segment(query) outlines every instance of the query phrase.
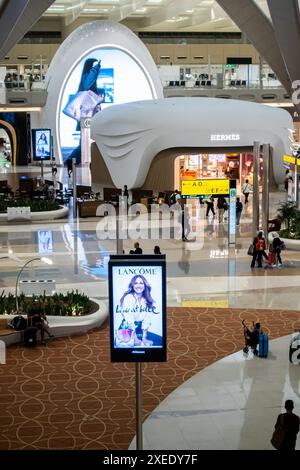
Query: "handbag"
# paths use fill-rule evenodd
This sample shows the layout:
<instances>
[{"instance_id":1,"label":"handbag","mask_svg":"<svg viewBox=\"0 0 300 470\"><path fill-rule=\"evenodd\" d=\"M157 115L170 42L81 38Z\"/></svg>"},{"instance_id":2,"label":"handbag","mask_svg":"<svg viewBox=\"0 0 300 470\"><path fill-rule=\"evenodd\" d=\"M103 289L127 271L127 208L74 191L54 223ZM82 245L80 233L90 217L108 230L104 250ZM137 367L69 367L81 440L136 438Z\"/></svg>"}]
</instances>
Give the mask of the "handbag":
<instances>
[{"instance_id":1,"label":"handbag","mask_svg":"<svg viewBox=\"0 0 300 470\"><path fill-rule=\"evenodd\" d=\"M283 444L287 432L285 427L284 426L284 418L283 414L281 414L279 422L273 433L271 440L271 443L275 449L280 450Z\"/></svg>"},{"instance_id":2,"label":"handbag","mask_svg":"<svg viewBox=\"0 0 300 470\"><path fill-rule=\"evenodd\" d=\"M69 95L69 99L67 103L62 112L68 116L74 119L79 122L81 118L93 117L101 108L99 104L103 101L103 97L98 95L91 90L87 91L80 91L73 95Z\"/></svg>"},{"instance_id":3,"label":"handbag","mask_svg":"<svg viewBox=\"0 0 300 470\"><path fill-rule=\"evenodd\" d=\"M281 249L279 250L286 250L286 246L284 242L282 240L279 248Z\"/></svg>"},{"instance_id":4,"label":"handbag","mask_svg":"<svg viewBox=\"0 0 300 470\"><path fill-rule=\"evenodd\" d=\"M121 329L117 330L117 336L119 341L122 342L127 343L131 341L133 333L133 330L127 329Z\"/></svg>"},{"instance_id":5,"label":"handbag","mask_svg":"<svg viewBox=\"0 0 300 470\"><path fill-rule=\"evenodd\" d=\"M254 252L254 246L255 245L251 244L250 245L247 252L248 255L253 256Z\"/></svg>"}]
</instances>

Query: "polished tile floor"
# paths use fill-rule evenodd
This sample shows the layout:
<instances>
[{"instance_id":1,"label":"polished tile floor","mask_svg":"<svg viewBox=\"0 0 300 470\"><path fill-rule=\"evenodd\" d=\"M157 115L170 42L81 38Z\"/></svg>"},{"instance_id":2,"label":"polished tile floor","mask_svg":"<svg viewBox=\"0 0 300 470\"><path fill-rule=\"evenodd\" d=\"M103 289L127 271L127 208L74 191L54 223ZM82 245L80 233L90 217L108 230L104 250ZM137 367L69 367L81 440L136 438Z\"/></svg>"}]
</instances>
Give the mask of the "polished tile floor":
<instances>
[{"instance_id":1,"label":"polished tile floor","mask_svg":"<svg viewBox=\"0 0 300 470\"><path fill-rule=\"evenodd\" d=\"M146 420L143 427L144 449L152 449L211 450L212 448L220 450L273 450L270 440L278 414L285 411L281 405L287 399L294 399L295 407L294 412L300 416L300 365L289 364L288 353L291 335L270 341L270 353L268 359L261 359L250 353L248 357L241 351L228 356L207 367L180 386L165 399ZM300 451L300 438L295 449ZM130 448L135 450L135 440Z\"/></svg>"},{"instance_id":2,"label":"polished tile floor","mask_svg":"<svg viewBox=\"0 0 300 470\"><path fill-rule=\"evenodd\" d=\"M255 429L262 426L264 441L260 448L266 448L275 416L286 397L293 396L299 413L299 367L293 366L293 379L285 355L288 339L281 338L273 342L269 360L260 362L245 359L239 351L202 371L168 396L150 416L145 425L145 445L149 448L194 448L211 448L215 431L219 448L250 448L259 444L256 440ZM203 307L269 310L300 311L300 251L284 251L282 268L249 269L251 258L246 254L251 238L251 224L252 210L251 203L244 209L237 233L236 247L228 248L227 222L219 224L217 218L206 218L202 207L200 225L204 235L202 244L177 240L140 240L144 253L152 253L154 245L159 245L167 258L167 294L169 307ZM64 291L75 288L99 299L107 299L107 266L109 255L116 252L116 240L99 240L97 228L100 219L94 218L73 221L71 213L68 218L57 221L37 223L0 223L0 290L13 291L17 274L21 266L29 259L36 256L49 256L54 263L50 267L39 262L32 263L29 269L23 272L22 279L55 279L57 290ZM262 421L258 412L250 413L258 399L257 409L261 408L265 396L264 386L269 394L267 377L271 372L279 377L278 385L282 392L275 386L270 407L266 405L266 415ZM277 204L286 199L286 193L279 191L270 195L270 218L276 213ZM89 174L86 168L78 172L78 183L89 184ZM58 177L66 186L71 184L64 169L59 169ZM221 377L220 382L224 383L224 395L221 388L210 387L216 377ZM0 179L14 180L17 176L8 171L0 174ZM134 240L125 240L122 245L127 254L133 246ZM176 430L171 444L164 423ZM39 168L18 168L18 173L31 172L37 175ZM227 420L232 439L227 436L223 428ZM161 426L162 434L152 433L156 424ZM50 169L45 167L45 176L51 177ZM200 432L198 437L193 436L196 427ZM159 439L159 435L164 436L163 444ZM295 386L289 388L291 379Z\"/></svg>"}]
</instances>

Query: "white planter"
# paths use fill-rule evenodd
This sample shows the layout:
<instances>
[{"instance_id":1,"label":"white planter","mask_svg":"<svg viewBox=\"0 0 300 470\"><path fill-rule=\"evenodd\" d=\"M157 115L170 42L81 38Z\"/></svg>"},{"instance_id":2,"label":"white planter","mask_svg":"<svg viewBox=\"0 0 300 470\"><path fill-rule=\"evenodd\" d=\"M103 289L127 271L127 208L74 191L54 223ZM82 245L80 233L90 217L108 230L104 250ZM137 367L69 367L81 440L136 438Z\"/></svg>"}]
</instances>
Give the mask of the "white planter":
<instances>
[{"instance_id":1,"label":"white planter","mask_svg":"<svg viewBox=\"0 0 300 470\"><path fill-rule=\"evenodd\" d=\"M286 247L287 250L300 251L300 240L295 240L287 238L283 238L281 237L279 238L285 243ZM269 242L272 242L273 240L271 233L269 233L268 238Z\"/></svg>"},{"instance_id":2,"label":"white planter","mask_svg":"<svg viewBox=\"0 0 300 470\"><path fill-rule=\"evenodd\" d=\"M290 250L296 251L300 251L300 240L296 240L284 238L281 237L280 239L285 243L287 249Z\"/></svg>"},{"instance_id":3,"label":"white planter","mask_svg":"<svg viewBox=\"0 0 300 470\"><path fill-rule=\"evenodd\" d=\"M90 330L101 326L108 316L108 305L104 302L100 302L92 297L91 300L98 305L98 310L92 314L81 316L68 317L64 316L54 316L48 315L47 317L51 333L55 337L59 337L85 333ZM2 340L8 345L20 342L22 339L22 332L14 332L14 333L0 338ZM47 339L47 334L45 334L45 338Z\"/></svg>"},{"instance_id":4,"label":"white planter","mask_svg":"<svg viewBox=\"0 0 300 470\"><path fill-rule=\"evenodd\" d=\"M31 212L31 221L50 220L58 219L60 218L67 217L68 215L69 210L68 208L64 206L60 206L59 210L47 211L35 212ZM1 213L0 216L0 222L3 221L7 222L7 213Z\"/></svg>"}]
</instances>

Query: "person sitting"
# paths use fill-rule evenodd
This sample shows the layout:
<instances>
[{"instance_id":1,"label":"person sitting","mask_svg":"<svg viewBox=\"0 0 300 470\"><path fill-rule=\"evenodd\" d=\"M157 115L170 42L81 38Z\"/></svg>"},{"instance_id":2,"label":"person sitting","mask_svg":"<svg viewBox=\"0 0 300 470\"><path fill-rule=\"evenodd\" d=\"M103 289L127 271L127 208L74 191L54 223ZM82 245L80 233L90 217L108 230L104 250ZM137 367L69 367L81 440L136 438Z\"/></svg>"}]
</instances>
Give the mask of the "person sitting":
<instances>
[{"instance_id":1,"label":"person sitting","mask_svg":"<svg viewBox=\"0 0 300 470\"><path fill-rule=\"evenodd\" d=\"M258 321L254 326L252 330L249 330L247 327L244 334L245 334L245 348L242 350L246 353L248 352L249 348L249 347L253 350L253 354L256 355L258 354L257 347L259 343L259 336L262 332L260 323Z\"/></svg>"},{"instance_id":2,"label":"person sitting","mask_svg":"<svg viewBox=\"0 0 300 470\"><path fill-rule=\"evenodd\" d=\"M154 254L157 255L161 255L160 247L157 245L154 247Z\"/></svg>"},{"instance_id":3,"label":"person sitting","mask_svg":"<svg viewBox=\"0 0 300 470\"><path fill-rule=\"evenodd\" d=\"M268 232L277 232L281 230L281 221L279 217L276 217L273 219L268 220L268 224L272 224L268 226Z\"/></svg>"},{"instance_id":4,"label":"person sitting","mask_svg":"<svg viewBox=\"0 0 300 470\"><path fill-rule=\"evenodd\" d=\"M138 242L135 242L134 246L135 250L130 250L129 254L143 254L143 252L141 248L140 247Z\"/></svg>"},{"instance_id":5,"label":"person sitting","mask_svg":"<svg viewBox=\"0 0 300 470\"><path fill-rule=\"evenodd\" d=\"M41 344L45 345L44 337L45 333L46 332L49 338L51 338L55 336L50 333L49 326L46 316L42 311L41 313L41 309L40 305L36 304L37 305L34 305L28 310L27 315L27 322L28 326L34 326L40 330L41 334Z\"/></svg>"}]
</instances>

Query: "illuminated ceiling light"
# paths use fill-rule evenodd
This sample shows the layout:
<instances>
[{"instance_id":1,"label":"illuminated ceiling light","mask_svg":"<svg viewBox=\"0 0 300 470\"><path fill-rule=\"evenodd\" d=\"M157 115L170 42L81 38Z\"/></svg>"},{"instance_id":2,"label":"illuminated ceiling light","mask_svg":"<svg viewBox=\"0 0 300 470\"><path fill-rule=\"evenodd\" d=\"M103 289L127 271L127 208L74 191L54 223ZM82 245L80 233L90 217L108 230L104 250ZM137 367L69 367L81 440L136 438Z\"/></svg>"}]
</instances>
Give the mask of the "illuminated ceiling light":
<instances>
[{"instance_id":1,"label":"illuminated ceiling light","mask_svg":"<svg viewBox=\"0 0 300 470\"><path fill-rule=\"evenodd\" d=\"M75 9L81 6L79 5L81 4L77 4L72 6L66 7L66 10L70 10Z\"/></svg>"},{"instance_id":2,"label":"illuminated ceiling light","mask_svg":"<svg viewBox=\"0 0 300 470\"><path fill-rule=\"evenodd\" d=\"M162 0L148 0L148 2L146 3L151 4L158 4L162 2Z\"/></svg>"},{"instance_id":3,"label":"illuminated ceiling light","mask_svg":"<svg viewBox=\"0 0 300 470\"><path fill-rule=\"evenodd\" d=\"M85 8L84 7L83 12L96 12L99 11L95 8Z\"/></svg>"},{"instance_id":4,"label":"illuminated ceiling light","mask_svg":"<svg viewBox=\"0 0 300 470\"><path fill-rule=\"evenodd\" d=\"M136 13L143 13L147 11L147 9L145 8L139 8L141 9L136 9Z\"/></svg>"},{"instance_id":5,"label":"illuminated ceiling light","mask_svg":"<svg viewBox=\"0 0 300 470\"><path fill-rule=\"evenodd\" d=\"M190 13L190 14L194 13L194 9L189 9L191 10L186 10L186 13Z\"/></svg>"}]
</instances>

